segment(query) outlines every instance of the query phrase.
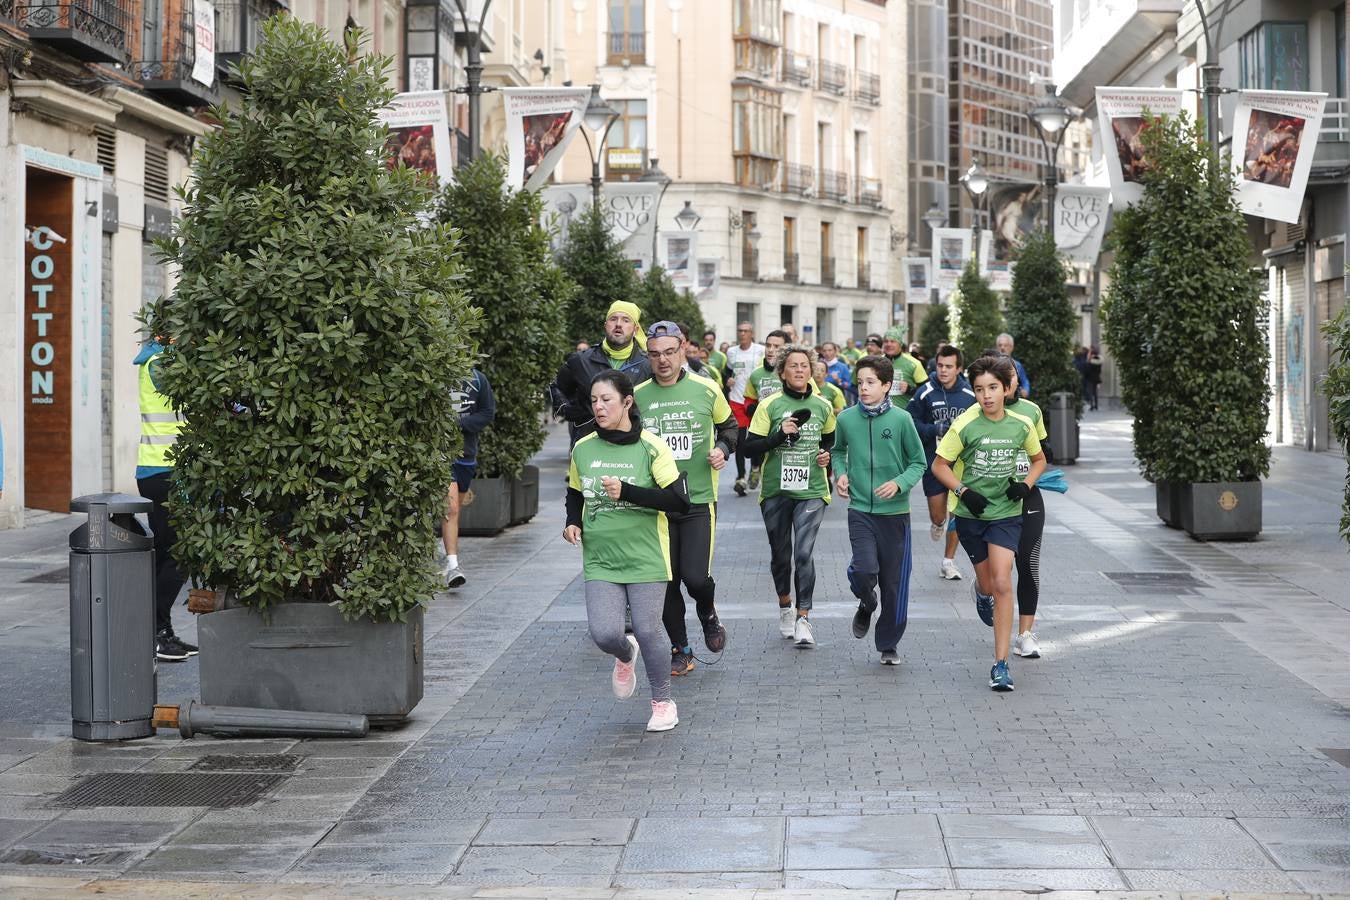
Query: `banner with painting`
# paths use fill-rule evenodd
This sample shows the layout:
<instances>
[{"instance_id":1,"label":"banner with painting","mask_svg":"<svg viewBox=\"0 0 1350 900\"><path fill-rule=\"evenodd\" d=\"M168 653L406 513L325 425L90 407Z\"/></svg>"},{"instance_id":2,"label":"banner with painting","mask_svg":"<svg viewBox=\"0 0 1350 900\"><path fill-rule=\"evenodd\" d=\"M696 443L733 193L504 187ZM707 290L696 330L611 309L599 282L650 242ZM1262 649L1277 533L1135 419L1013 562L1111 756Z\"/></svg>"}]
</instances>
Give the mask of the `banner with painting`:
<instances>
[{"instance_id":1,"label":"banner with painting","mask_svg":"<svg viewBox=\"0 0 1350 900\"><path fill-rule=\"evenodd\" d=\"M390 169L400 164L438 177L443 184L453 180L454 161L452 155L445 91L428 91L398 94L391 106L381 111L378 117L380 122L389 128L389 136L385 145Z\"/></svg>"},{"instance_id":2,"label":"banner with painting","mask_svg":"<svg viewBox=\"0 0 1350 900\"><path fill-rule=\"evenodd\" d=\"M932 281L931 274L931 260L922 258L903 258L903 268L906 288L905 293L907 304L926 304L930 302Z\"/></svg>"},{"instance_id":3,"label":"banner with painting","mask_svg":"<svg viewBox=\"0 0 1350 900\"><path fill-rule=\"evenodd\" d=\"M1010 182L993 182L989 188L990 229L982 232L980 250L981 276L986 279L994 290L1006 291L1011 289L1012 270L1017 256L1028 235L1042 227L1044 187L1036 183Z\"/></svg>"},{"instance_id":4,"label":"banner with painting","mask_svg":"<svg viewBox=\"0 0 1350 900\"><path fill-rule=\"evenodd\" d=\"M1145 114L1156 116L1176 116L1183 109L1183 94L1181 90L1156 88L1097 87L1096 92L1101 144L1114 200L1119 206L1131 206L1142 197L1141 175L1147 165L1142 136L1147 127Z\"/></svg>"},{"instance_id":5,"label":"banner with painting","mask_svg":"<svg viewBox=\"0 0 1350 900\"><path fill-rule=\"evenodd\" d=\"M611 235L624 246L625 255L642 274L651 267L655 241L657 208L661 197L662 184L647 182L615 182L605 184L602 195L603 213ZM555 251L565 244L571 223L590 206L592 195L589 185L567 184L547 186L540 192L544 208L541 222L551 231Z\"/></svg>"},{"instance_id":6,"label":"banner with painting","mask_svg":"<svg viewBox=\"0 0 1350 900\"><path fill-rule=\"evenodd\" d=\"M663 234L663 252L662 265L676 288L680 290L697 290L697 234L693 232L678 232Z\"/></svg>"},{"instance_id":7,"label":"banner with painting","mask_svg":"<svg viewBox=\"0 0 1350 900\"><path fill-rule=\"evenodd\" d=\"M526 88L502 88L507 127L508 161L507 185L512 189L536 190L545 184L581 125L591 94L590 87L530 87Z\"/></svg>"},{"instance_id":8,"label":"banner with painting","mask_svg":"<svg viewBox=\"0 0 1350 900\"><path fill-rule=\"evenodd\" d=\"M194 53L191 79L209 87L216 82L215 43L215 9L210 0L193 0L193 45Z\"/></svg>"},{"instance_id":9,"label":"banner with painting","mask_svg":"<svg viewBox=\"0 0 1350 900\"><path fill-rule=\"evenodd\" d=\"M716 297L720 284L720 258L699 258L698 263L696 296L700 299L710 299Z\"/></svg>"},{"instance_id":10,"label":"banner with painting","mask_svg":"<svg viewBox=\"0 0 1350 900\"><path fill-rule=\"evenodd\" d=\"M1240 91L1233 121L1233 152L1240 169L1237 178L1236 193L1241 209L1247 214L1290 223L1297 223L1318 139L1327 94L1283 91Z\"/></svg>"},{"instance_id":11,"label":"banner with painting","mask_svg":"<svg viewBox=\"0 0 1350 900\"><path fill-rule=\"evenodd\" d=\"M931 273L932 285L938 288L940 298L945 299L946 295L956 288L964 268L972 253L972 233L970 229L962 228L938 228L933 230L933 243Z\"/></svg>"},{"instance_id":12,"label":"banner with painting","mask_svg":"<svg viewBox=\"0 0 1350 900\"><path fill-rule=\"evenodd\" d=\"M1054 234L1057 251L1071 263L1089 265L1096 264L1105 233L1110 209L1110 192L1109 188L1081 185L1059 185L1056 190L1054 224Z\"/></svg>"}]
</instances>

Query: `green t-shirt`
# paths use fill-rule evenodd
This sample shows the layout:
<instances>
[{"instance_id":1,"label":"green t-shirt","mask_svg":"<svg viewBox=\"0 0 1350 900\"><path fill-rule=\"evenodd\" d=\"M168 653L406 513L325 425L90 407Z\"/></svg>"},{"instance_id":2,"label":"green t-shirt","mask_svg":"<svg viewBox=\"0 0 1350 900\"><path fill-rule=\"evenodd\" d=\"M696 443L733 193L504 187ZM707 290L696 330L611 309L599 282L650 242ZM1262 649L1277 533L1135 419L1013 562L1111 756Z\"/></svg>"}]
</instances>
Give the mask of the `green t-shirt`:
<instances>
[{"instance_id":1,"label":"green t-shirt","mask_svg":"<svg viewBox=\"0 0 1350 900\"><path fill-rule=\"evenodd\" d=\"M800 409L811 409L811 416L801 427L795 443L791 446L784 442L765 455L762 465L762 482L760 502L781 492L795 499L830 499L830 488L825 469L816 463L823 435L833 433L837 424L833 409L811 384L809 396L799 400L779 391L757 406L749 428L751 434L766 436L777 430L782 420Z\"/></svg>"},{"instance_id":2,"label":"green t-shirt","mask_svg":"<svg viewBox=\"0 0 1350 900\"><path fill-rule=\"evenodd\" d=\"M720 372L726 370L727 359L726 355L719 350L709 350L709 356L708 363L714 367Z\"/></svg>"},{"instance_id":3,"label":"green t-shirt","mask_svg":"<svg viewBox=\"0 0 1350 900\"><path fill-rule=\"evenodd\" d=\"M782 382L774 368L767 368L761 363L749 374L745 391L746 400L762 402L782 390Z\"/></svg>"},{"instance_id":4,"label":"green t-shirt","mask_svg":"<svg viewBox=\"0 0 1350 900\"><path fill-rule=\"evenodd\" d=\"M851 365L855 364L863 357L864 353L862 349L856 348L847 348L839 352Z\"/></svg>"},{"instance_id":5,"label":"green t-shirt","mask_svg":"<svg viewBox=\"0 0 1350 900\"><path fill-rule=\"evenodd\" d=\"M898 515L910 512L909 492L922 476L927 466L926 454L911 416L893 406L877 417L868 417L859 405L850 408L838 416L831 461L835 475L847 474L849 481L849 508L876 515ZM878 498L873 491L886 481L895 481L899 489L889 501Z\"/></svg>"},{"instance_id":6,"label":"green t-shirt","mask_svg":"<svg viewBox=\"0 0 1350 900\"><path fill-rule=\"evenodd\" d=\"M635 396L645 429L656 435L666 443L679 470L687 475L687 483L691 503L701 504L717 502L717 477L706 457L714 450L715 426L731 417L731 409L717 384L698 375L685 371L673 385L663 386L653 378L642 382L635 388Z\"/></svg>"},{"instance_id":7,"label":"green t-shirt","mask_svg":"<svg viewBox=\"0 0 1350 900\"><path fill-rule=\"evenodd\" d=\"M1018 398L1016 402L1005 406L1006 411L1027 417L1033 421L1038 440L1042 442L1047 441L1047 434L1044 424L1044 418L1041 409L1033 402L1025 398ZM1024 450L1019 450L1017 458L1017 476L1018 481L1025 480L1030 471L1030 458Z\"/></svg>"},{"instance_id":8,"label":"green t-shirt","mask_svg":"<svg viewBox=\"0 0 1350 900\"><path fill-rule=\"evenodd\" d=\"M1018 516L1022 513L1022 501L1007 499L1005 492L1011 479L1017 477L1018 451L1024 451L1031 457L1041 453L1041 448L1034 423L1030 418L1007 409L1002 419L993 421L985 417L980 406L976 405L969 408L954 421L936 449L936 453L953 464L953 471L962 484L986 497L990 502L981 516L974 516L959 497L954 511L960 517L990 521Z\"/></svg>"},{"instance_id":9,"label":"green t-shirt","mask_svg":"<svg viewBox=\"0 0 1350 900\"><path fill-rule=\"evenodd\" d=\"M823 385L817 384L817 388L825 399L829 400L835 413L837 414L843 411L847 405L845 397L843 393L837 386L827 380Z\"/></svg>"},{"instance_id":10,"label":"green t-shirt","mask_svg":"<svg viewBox=\"0 0 1350 900\"><path fill-rule=\"evenodd\" d=\"M626 584L669 581L671 577L668 522L664 512L610 499L601 482L602 477L611 476L644 488L667 487L678 479L679 472L668 446L657 437L644 430L635 444L623 445L606 442L596 432L581 438L573 448L568 478L569 486L583 493L583 571L585 580Z\"/></svg>"},{"instance_id":11,"label":"green t-shirt","mask_svg":"<svg viewBox=\"0 0 1350 900\"><path fill-rule=\"evenodd\" d=\"M894 368L894 375L890 392L890 398L893 405L901 409L906 409L910 400L916 394L917 386L927 381L928 377L923 365L912 355L903 352L891 360ZM906 382L908 389L907 393L900 393L900 381Z\"/></svg>"}]
</instances>

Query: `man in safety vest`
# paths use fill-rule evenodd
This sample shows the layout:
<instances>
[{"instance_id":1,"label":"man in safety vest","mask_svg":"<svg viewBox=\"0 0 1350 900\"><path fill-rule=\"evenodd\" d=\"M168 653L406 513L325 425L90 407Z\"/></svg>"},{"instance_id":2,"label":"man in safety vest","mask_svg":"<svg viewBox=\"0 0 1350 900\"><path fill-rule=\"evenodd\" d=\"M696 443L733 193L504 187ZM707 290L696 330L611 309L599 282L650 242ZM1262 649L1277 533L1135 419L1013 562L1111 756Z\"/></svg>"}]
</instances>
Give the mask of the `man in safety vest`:
<instances>
[{"instance_id":1,"label":"man in safety vest","mask_svg":"<svg viewBox=\"0 0 1350 900\"><path fill-rule=\"evenodd\" d=\"M158 369L165 347L156 340L144 344L134 362L138 366L139 399L141 422L136 477L139 494L153 502L148 521L153 532L155 556L155 617L157 659L170 662L182 661L198 653L198 648L175 636L171 620L172 606L186 579L171 553L177 536L170 522L166 505L172 482L172 465L167 452L175 443L182 421L168 399L159 391Z\"/></svg>"}]
</instances>

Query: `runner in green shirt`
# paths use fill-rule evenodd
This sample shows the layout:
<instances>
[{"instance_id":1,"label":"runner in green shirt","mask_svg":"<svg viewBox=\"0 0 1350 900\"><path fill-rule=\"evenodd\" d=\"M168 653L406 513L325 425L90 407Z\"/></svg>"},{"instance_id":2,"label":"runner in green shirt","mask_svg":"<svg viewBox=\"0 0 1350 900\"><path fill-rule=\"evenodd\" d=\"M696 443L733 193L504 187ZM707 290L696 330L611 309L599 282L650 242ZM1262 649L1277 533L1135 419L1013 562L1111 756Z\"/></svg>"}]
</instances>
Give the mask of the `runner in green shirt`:
<instances>
[{"instance_id":1,"label":"runner in green shirt","mask_svg":"<svg viewBox=\"0 0 1350 900\"><path fill-rule=\"evenodd\" d=\"M702 335L703 347L708 353L708 363L721 372L726 372L727 356L717 348L716 334L714 330L709 329Z\"/></svg>"},{"instance_id":2,"label":"runner in green shirt","mask_svg":"<svg viewBox=\"0 0 1350 900\"><path fill-rule=\"evenodd\" d=\"M978 403L955 420L937 447L931 474L957 495L956 519L958 535L976 571L977 582L993 592L992 609L976 594L977 612L983 622L994 627L994 663L990 676L990 687L998 692L1014 690L1007 660L1012 628L1012 566L1020 539L1022 503L1046 467L1033 420L1005 408L1005 398L1014 378L1012 363L1004 358L985 356L972 363L968 372ZM1026 451L1030 466L1024 478L1017 477L1018 451Z\"/></svg>"},{"instance_id":3,"label":"runner in green shirt","mask_svg":"<svg viewBox=\"0 0 1350 900\"><path fill-rule=\"evenodd\" d=\"M631 697L636 687L635 663L640 650L652 692L652 714L646 729L665 732L678 724L677 710L670 692L670 674L665 652L666 638L662 620L666 588L671 576L668 515L682 513L689 507L685 475L680 472L666 443L642 429L631 380L619 370L605 370L594 377L590 390L596 431L580 439L573 448L569 468L564 539L574 545L581 544L588 620L592 640L604 651L616 657L610 685L620 699ZM625 608L630 608L634 637L624 633Z\"/></svg>"},{"instance_id":4,"label":"runner in green shirt","mask_svg":"<svg viewBox=\"0 0 1350 900\"><path fill-rule=\"evenodd\" d=\"M823 360L818 359L814 366L813 380L821 396L830 402L836 415L842 412L847 405L844 393L835 385L826 379L827 367Z\"/></svg>"},{"instance_id":5,"label":"runner in green shirt","mask_svg":"<svg viewBox=\"0 0 1350 900\"><path fill-rule=\"evenodd\" d=\"M763 456L763 487L760 500L771 552L771 571L780 607L780 633L802 648L816 645L808 619L815 585L814 542L830 493L826 471L834 438L835 418L832 406L815 391L811 376L816 353L808 347L794 345L783 348L777 367L783 389L758 405L747 434L748 451ZM794 568L796 575L796 615L791 594Z\"/></svg>"},{"instance_id":6,"label":"runner in green shirt","mask_svg":"<svg viewBox=\"0 0 1350 900\"><path fill-rule=\"evenodd\" d=\"M905 409L917 390L918 386L928 380L927 372L922 364L904 349L905 328L897 325L890 328L885 333L882 345L884 355L892 362L894 370L894 381L891 387L891 402L901 409Z\"/></svg>"},{"instance_id":7,"label":"runner in green shirt","mask_svg":"<svg viewBox=\"0 0 1350 900\"><path fill-rule=\"evenodd\" d=\"M690 502L688 512L670 516L669 551L677 577L670 580L665 593L663 618L671 647L671 675L686 675L695 665L685 623L686 610L680 581L694 600L709 651L719 653L725 647L726 633L715 612L715 585L711 573L716 518L717 474L734 452L738 428L734 416L718 385L681 367L686 351L683 330L675 323L663 320L648 327L647 340L653 378L636 386L635 395L645 429L660 437L669 447L678 469L686 475Z\"/></svg>"},{"instance_id":8,"label":"runner in green shirt","mask_svg":"<svg viewBox=\"0 0 1350 900\"><path fill-rule=\"evenodd\" d=\"M1039 561L1046 516L1044 499L1040 487L1033 487L1023 502L1023 523L1016 557L1018 625L1011 652L1024 658L1040 658L1041 650L1033 629L1039 600ZM1048 440L1041 409L1032 401L1020 396L1020 387L1015 364L1013 383L1006 396L1005 407L1010 412L1027 416L1034 422L1038 439L1044 443ZM1030 471L1030 461L1024 451L1018 454L1018 478L1024 478Z\"/></svg>"},{"instance_id":9,"label":"runner in green shirt","mask_svg":"<svg viewBox=\"0 0 1350 900\"><path fill-rule=\"evenodd\" d=\"M755 367L748 375L744 393L747 411L753 420L754 412L757 404L768 399L782 389L782 383L777 364L778 357L787 343L787 334L781 330L774 330L767 335L764 342L765 353L762 365ZM748 480L748 490L757 490L760 486L762 475L762 459L757 455L751 455L751 468ZM738 488L738 494L742 493Z\"/></svg>"}]
</instances>

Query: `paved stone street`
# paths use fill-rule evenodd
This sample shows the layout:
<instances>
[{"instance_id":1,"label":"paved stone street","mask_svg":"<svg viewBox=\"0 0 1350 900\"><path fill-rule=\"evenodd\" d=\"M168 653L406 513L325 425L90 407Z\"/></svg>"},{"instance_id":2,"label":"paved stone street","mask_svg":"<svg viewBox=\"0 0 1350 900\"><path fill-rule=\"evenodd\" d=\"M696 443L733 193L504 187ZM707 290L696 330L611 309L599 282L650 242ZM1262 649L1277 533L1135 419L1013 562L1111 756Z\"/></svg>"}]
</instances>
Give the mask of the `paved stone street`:
<instances>
[{"instance_id":1,"label":"paved stone street","mask_svg":"<svg viewBox=\"0 0 1350 900\"><path fill-rule=\"evenodd\" d=\"M725 473L715 569L729 644L723 659L674 682L682 724L671 734L648 735L645 682L632 701L615 701L608 687L609 660L588 642L578 552L559 539L565 440L555 431L543 455L543 513L532 523L462 548L469 587L438 598L427 615L427 695L407 726L359 741L183 741L172 735L115 746L70 741L65 563L71 516L35 516L29 529L0 535L0 893L41 896L83 890L182 893L182 882L214 882L222 893L344 892L488 896L612 897L665 888L808 889L881 897L912 889L1281 892L1350 891L1350 557L1334 532L1345 460L1279 448L1264 494L1265 533L1252 544L1201 544L1162 526L1129 454L1129 419L1106 411L1088 418L1068 495L1048 494L1039 631L1045 658L1013 662L1015 694L987 690L992 633L975 618L969 582L941 582L924 513L916 519L911 616L898 669L881 668L871 642L851 638L844 504L829 510L817 546L817 650L798 651L778 636L764 533L754 500L735 498ZM294 771L252 807L55 807L52 798L92 772L183 772L214 753L293 756ZM196 662L160 666L160 699L170 703L196 696ZM192 618L179 607L180 634L194 635Z\"/></svg>"}]
</instances>

